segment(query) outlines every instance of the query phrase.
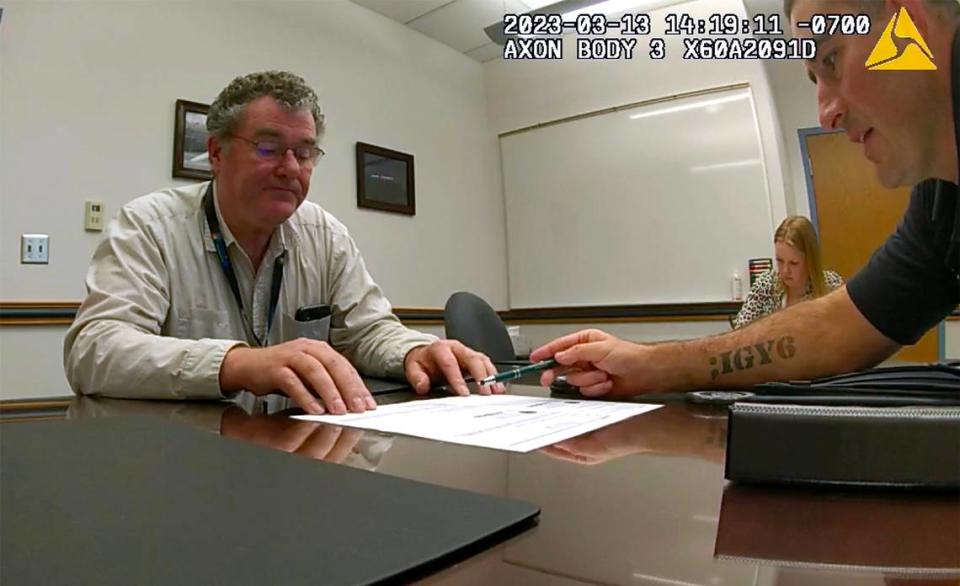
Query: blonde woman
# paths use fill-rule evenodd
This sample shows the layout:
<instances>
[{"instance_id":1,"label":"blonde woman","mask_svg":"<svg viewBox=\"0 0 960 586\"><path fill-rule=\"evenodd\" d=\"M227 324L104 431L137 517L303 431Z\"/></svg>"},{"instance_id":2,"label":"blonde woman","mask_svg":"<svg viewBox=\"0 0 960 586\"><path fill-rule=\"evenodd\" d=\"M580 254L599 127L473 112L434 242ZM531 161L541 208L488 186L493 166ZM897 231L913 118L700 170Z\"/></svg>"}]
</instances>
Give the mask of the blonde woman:
<instances>
[{"instance_id":1,"label":"blonde woman","mask_svg":"<svg viewBox=\"0 0 960 586\"><path fill-rule=\"evenodd\" d=\"M770 271L759 277L751 289L733 323L734 328L740 328L758 319L799 302L820 297L843 285L842 277L834 271L823 270L818 237L810 220L802 216L792 216L785 219L775 232L776 271Z\"/></svg>"}]
</instances>

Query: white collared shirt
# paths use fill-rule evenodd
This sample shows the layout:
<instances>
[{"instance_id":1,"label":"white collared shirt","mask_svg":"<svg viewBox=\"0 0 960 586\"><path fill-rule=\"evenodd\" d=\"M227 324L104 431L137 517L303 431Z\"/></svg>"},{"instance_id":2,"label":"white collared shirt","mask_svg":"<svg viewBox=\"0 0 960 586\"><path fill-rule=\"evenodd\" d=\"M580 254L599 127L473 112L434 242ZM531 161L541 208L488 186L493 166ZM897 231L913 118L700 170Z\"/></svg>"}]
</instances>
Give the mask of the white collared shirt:
<instances>
[{"instance_id":1,"label":"white collared shirt","mask_svg":"<svg viewBox=\"0 0 960 586\"><path fill-rule=\"evenodd\" d=\"M219 371L225 354L236 345L253 345L218 259L201 204L208 182L160 191L133 200L119 211L95 252L87 277L87 295L64 341L64 368L75 393L134 398L220 398ZM287 250L280 296L268 343L277 344L297 337L288 325L299 306L326 304L332 307L330 343L367 376L403 376L403 360L410 349L436 341L436 337L405 328L393 314L390 303L368 273L358 249L344 225L314 203L305 201L273 234L258 273L225 224L216 206L228 253L235 270L248 321L262 340L266 330L271 281L276 257Z\"/></svg>"}]
</instances>

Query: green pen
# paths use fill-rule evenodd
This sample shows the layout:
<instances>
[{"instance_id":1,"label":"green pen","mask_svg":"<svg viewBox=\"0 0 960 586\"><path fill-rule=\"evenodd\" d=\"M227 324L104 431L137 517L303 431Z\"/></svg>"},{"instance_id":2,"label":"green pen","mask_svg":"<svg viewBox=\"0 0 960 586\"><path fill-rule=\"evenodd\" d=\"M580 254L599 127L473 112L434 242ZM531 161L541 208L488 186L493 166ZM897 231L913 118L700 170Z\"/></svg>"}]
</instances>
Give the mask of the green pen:
<instances>
[{"instance_id":1,"label":"green pen","mask_svg":"<svg viewBox=\"0 0 960 586\"><path fill-rule=\"evenodd\" d=\"M496 383L518 379L528 374L539 372L549 369L557 365L556 359L548 359L543 361L526 366L514 368L514 369L483 378L479 383L480 386L485 386Z\"/></svg>"}]
</instances>

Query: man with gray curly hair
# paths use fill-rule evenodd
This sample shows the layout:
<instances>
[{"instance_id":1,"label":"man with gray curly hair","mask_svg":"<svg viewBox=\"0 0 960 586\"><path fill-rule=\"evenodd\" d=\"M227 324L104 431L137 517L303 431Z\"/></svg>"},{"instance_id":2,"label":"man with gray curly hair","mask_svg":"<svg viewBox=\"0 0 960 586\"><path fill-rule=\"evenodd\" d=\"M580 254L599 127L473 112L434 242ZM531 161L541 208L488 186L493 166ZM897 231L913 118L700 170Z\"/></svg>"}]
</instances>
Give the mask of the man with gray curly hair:
<instances>
[{"instance_id":1,"label":"man with gray curly hair","mask_svg":"<svg viewBox=\"0 0 960 586\"><path fill-rule=\"evenodd\" d=\"M318 205L305 201L314 167L325 152L320 145L325 123L316 94L300 77L287 72L267 71L235 78L209 107L207 148L214 181L151 193L123 206L95 252L87 278L88 293L65 340L64 367L75 393L130 398L220 398L243 389L259 396L282 391L310 414L360 412L377 407L356 369L369 376L403 377L421 394L443 378L458 394L469 394L462 369L478 380L497 372L489 358L454 341L442 340L404 327L392 312L392 307L366 269L356 245L344 226ZM314 337L300 337L304 319L322 317L329 307L329 344L319 330ZM495 385L491 392L503 392L503 385Z\"/></svg>"},{"instance_id":2,"label":"man with gray curly hair","mask_svg":"<svg viewBox=\"0 0 960 586\"><path fill-rule=\"evenodd\" d=\"M285 108L291 110L306 110L310 112L317 130L318 138L322 136L325 126L317 94L300 77L288 72L280 71L268 71L255 73L235 78L218 96L209 109L206 121L206 126L209 134L224 139L236 131L242 111L247 104L259 97L269 95Z\"/></svg>"}]
</instances>

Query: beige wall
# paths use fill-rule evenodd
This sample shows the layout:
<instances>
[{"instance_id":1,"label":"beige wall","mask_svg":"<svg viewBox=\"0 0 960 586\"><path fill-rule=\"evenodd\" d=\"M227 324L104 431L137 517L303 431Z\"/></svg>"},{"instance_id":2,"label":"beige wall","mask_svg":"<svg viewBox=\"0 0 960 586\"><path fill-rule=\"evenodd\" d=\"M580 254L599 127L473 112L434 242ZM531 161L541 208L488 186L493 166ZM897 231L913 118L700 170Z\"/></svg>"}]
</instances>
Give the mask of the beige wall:
<instances>
[{"instance_id":1,"label":"beige wall","mask_svg":"<svg viewBox=\"0 0 960 586\"><path fill-rule=\"evenodd\" d=\"M788 214L809 215L807 194L797 130L818 126L815 86L809 81L802 61L769 60L761 62L771 89L776 113L783 136L783 161L784 189L787 199ZM746 10L751 16L781 14L781 23L786 31L789 27L782 13L783 0L744 0Z\"/></svg>"},{"instance_id":2,"label":"beige wall","mask_svg":"<svg viewBox=\"0 0 960 586\"><path fill-rule=\"evenodd\" d=\"M0 39L0 149L0 234L0 300L77 300L83 296L83 275L99 234L83 232L83 200L104 199L109 217L131 198L178 182L170 174L175 100L181 98L208 103L235 75L280 67L300 73L319 93L329 123L324 143L328 154L316 168L309 197L335 214L349 227L364 253L372 273L397 306L438 306L457 288L471 288L501 307L506 304L504 224L496 137L488 127L482 65L401 25L345 0L311 2L152 2L5 2ZM413 218L356 208L354 142L363 140L416 155L417 215ZM50 234L52 259L47 267L18 264L18 235L24 231ZM422 267L429 267L436 278L423 278Z\"/></svg>"},{"instance_id":3,"label":"beige wall","mask_svg":"<svg viewBox=\"0 0 960 586\"><path fill-rule=\"evenodd\" d=\"M68 396L72 394L64 374L61 360L62 340L66 330L66 326L0 326L0 400L21 399L33 399Z\"/></svg>"},{"instance_id":4,"label":"beige wall","mask_svg":"<svg viewBox=\"0 0 960 586\"><path fill-rule=\"evenodd\" d=\"M815 86L808 79L804 67L800 62L788 61L770 61L763 64L770 80L781 128L784 135L785 155L785 174L787 178L785 189L788 198L789 214L799 214L809 216L810 210L798 130L818 127Z\"/></svg>"}]
</instances>

